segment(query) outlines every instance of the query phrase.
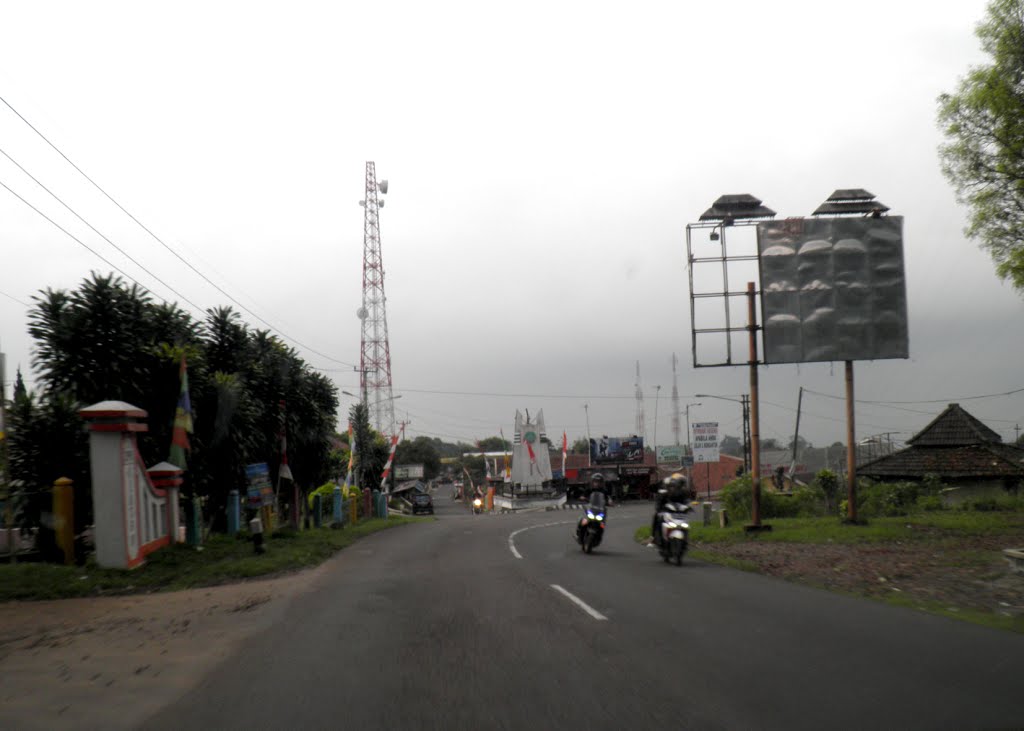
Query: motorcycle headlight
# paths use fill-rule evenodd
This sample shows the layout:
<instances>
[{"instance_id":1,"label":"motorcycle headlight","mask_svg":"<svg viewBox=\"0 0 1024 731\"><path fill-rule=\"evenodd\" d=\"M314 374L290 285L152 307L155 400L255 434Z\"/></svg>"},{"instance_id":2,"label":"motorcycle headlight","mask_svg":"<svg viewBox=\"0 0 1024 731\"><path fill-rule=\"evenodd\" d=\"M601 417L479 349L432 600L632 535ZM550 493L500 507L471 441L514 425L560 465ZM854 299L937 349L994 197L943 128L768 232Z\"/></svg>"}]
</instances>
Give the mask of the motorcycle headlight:
<instances>
[{"instance_id":1,"label":"motorcycle headlight","mask_svg":"<svg viewBox=\"0 0 1024 731\"><path fill-rule=\"evenodd\" d=\"M587 513L587 518L590 519L595 519L595 515L591 512L589 510Z\"/></svg>"},{"instance_id":2,"label":"motorcycle headlight","mask_svg":"<svg viewBox=\"0 0 1024 731\"><path fill-rule=\"evenodd\" d=\"M604 516L603 514L599 514L595 516L598 521L602 521L604 520Z\"/></svg>"},{"instance_id":3,"label":"motorcycle headlight","mask_svg":"<svg viewBox=\"0 0 1024 731\"><path fill-rule=\"evenodd\" d=\"M480 499L476 499L472 502L475 507L479 507L482 505L482 501Z\"/></svg>"}]
</instances>

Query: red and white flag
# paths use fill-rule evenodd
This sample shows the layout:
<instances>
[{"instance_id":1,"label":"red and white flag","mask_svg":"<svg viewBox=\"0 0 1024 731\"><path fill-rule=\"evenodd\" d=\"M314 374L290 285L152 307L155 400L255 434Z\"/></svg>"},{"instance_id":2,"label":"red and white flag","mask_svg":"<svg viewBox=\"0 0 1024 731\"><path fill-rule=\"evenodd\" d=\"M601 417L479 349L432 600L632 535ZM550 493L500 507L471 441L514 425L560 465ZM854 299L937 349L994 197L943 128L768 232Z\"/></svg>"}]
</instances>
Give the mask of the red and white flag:
<instances>
[{"instance_id":1,"label":"red and white flag","mask_svg":"<svg viewBox=\"0 0 1024 731\"><path fill-rule=\"evenodd\" d=\"M563 430L562 460L562 473L563 479L565 476L566 465L567 447L567 434Z\"/></svg>"},{"instance_id":2,"label":"red and white flag","mask_svg":"<svg viewBox=\"0 0 1024 731\"><path fill-rule=\"evenodd\" d=\"M404 424L400 432L400 433L393 436L388 459L382 475L381 488L382 491L386 492L385 486L390 473L400 436L404 431Z\"/></svg>"}]
</instances>

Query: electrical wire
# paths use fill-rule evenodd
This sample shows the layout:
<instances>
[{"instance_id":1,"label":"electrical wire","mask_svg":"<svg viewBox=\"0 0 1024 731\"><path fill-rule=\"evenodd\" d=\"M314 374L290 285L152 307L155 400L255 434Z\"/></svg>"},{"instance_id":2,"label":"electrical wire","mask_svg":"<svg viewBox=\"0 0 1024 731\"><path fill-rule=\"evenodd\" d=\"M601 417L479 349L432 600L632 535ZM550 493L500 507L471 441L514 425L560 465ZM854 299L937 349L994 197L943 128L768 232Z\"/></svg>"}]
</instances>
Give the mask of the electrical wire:
<instances>
[{"instance_id":1,"label":"electrical wire","mask_svg":"<svg viewBox=\"0 0 1024 731\"><path fill-rule=\"evenodd\" d=\"M1013 395L1024 392L1024 386L1004 392L989 394L943 398L939 399L911 401L889 401L856 399L857 403L881 405L900 404L907 404L911 405L922 404L947 403L953 403L961 401L978 400ZM845 400L845 397L815 391L805 388L804 391L810 393L820 396L840 400Z\"/></svg>"},{"instance_id":2,"label":"electrical wire","mask_svg":"<svg viewBox=\"0 0 1024 731\"><path fill-rule=\"evenodd\" d=\"M26 307L31 307L30 304L5 292L0 291L0 296L2 296Z\"/></svg>"},{"instance_id":3,"label":"electrical wire","mask_svg":"<svg viewBox=\"0 0 1024 731\"><path fill-rule=\"evenodd\" d=\"M0 95L0 100L20 119L104 196L162 246L210 285L240 308L275 332L281 337L318 356L332 362L347 366L355 367L354 364L329 356L288 335L251 310L210 279L127 210L79 167L40 131L9 103L4 97Z\"/></svg>"},{"instance_id":4,"label":"electrical wire","mask_svg":"<svg viewBox=\"0 0 1024 731\"><path fill-rule=\"evenodd\" d=\"M205 314L204 310L143 265L96 228L73 209L64 201L34 176L1 147L0 152L20 170L66 209L125 257L179 298L189 304L199 312Z\"/></svg>"},{"instance_id":5,"label":"electrical wire","mask_svg":"<svg viewBox=\"0 0 1024 731\"><path fill-rule=\"evenodd\" d=\"M131 281L141 286L144 286L119 267L105 257L59 224L12 189L0 179L0 185L30 208L84 248L91 252L102 261Z\"/></svg>"}]
</instances>

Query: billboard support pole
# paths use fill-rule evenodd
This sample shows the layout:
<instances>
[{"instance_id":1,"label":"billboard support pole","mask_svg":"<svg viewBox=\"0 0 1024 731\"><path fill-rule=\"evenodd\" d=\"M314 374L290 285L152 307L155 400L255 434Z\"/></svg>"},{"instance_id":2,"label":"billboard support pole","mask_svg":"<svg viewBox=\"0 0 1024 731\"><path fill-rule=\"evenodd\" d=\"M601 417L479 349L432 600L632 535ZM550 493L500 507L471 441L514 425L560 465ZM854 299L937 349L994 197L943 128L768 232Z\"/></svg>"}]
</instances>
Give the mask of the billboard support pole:
<instances>
[{"instance_id":1,"label":"billboard support pole","mask_svg":"<svg viewBox=\"0 0 1024 731\"><path fill-rule=\"evenodd\" d=\"M747 282L749 359L750 377L751 476L752 480L751 524L744 527L749 531L770 530L770 526L762 526L760 512L761 481L760 474L759 394L758 381L758 363L756 333L757 329L756 318L756 291L754 282Z\"/></svg>"},{"instance_id":2,"label":"billboard support pole","mask_svg":"<svg viewBox=\"0 0 1024 731\"><path fill-rule=\"evenodd\" d=\"M847 522L857 523L856 490L856 464L855 421L854 380L853 361L847 360L845 364L846 406L847 428L847 483L848 491Z\"/></svg>"}]
</instances>

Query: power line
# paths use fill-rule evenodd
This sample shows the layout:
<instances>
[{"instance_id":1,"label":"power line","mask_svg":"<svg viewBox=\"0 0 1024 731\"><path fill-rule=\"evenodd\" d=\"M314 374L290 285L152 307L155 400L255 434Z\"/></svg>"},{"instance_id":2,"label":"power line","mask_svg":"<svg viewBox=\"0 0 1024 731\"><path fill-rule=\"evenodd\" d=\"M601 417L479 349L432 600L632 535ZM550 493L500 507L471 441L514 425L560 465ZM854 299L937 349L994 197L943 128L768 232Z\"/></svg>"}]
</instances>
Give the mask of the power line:
<instances>
[{"instance_id":1,"label":"power line","mask_svg":"<svg viewBox=\"0 0 1024 731\"><path fill-rule=\"evenodd\" d=\"M856 402L860 403L881 405L898 404L908 404L913 405L917 404L952 403L962 401L986 399L1012 395L1019 393L1024 392L1024 387L1020 387L1009 391L997 393L989 394L942 398L940 399L909 401L893 401L865 400L857 399ZM816 395L839 400L845 400L845 397L815 391L804 388L805 392L812 393Z\"/></svg>"},{"instance_id":2,"label":"power line","mask_svg":"<svg viewBox=\"0 0 1024 731\"><path fill-rule=\"evenodd\" d=\"M68 231L8 186L1 180L0 185L30 208L80 245L92 253L105 263L128 279L140 286L144 286L136 280L83 241Z\"/></svg>"},{"instance_id":3,"label":"power line","mask_svg":"<svg viewBox=\"0 0 1024 731\"><path fill-rule=\"evenodd\" d=\"M0 291L0 295L26 307L32 307L29 303L23 301L11 295L6 293L7 292Z\"/></svg>"},{"instance_id":4,"label":"power line","mask_svg":"<svg viewBox=\"0 0 1024 731\"><path fill-rule=\"evenodd\" d=\"M20 170L94 232L143 271L178 297L189 304L201 313L205 311L152 272L96 228L73 209L64 201L34 176L1 147L0 152Z\"/></svg>"},{"instance_id":5,"label":"power line","mask_svg":"<svg viewBox=\"0 0 1024 731\"><path fill-rule=\"evenodd\" d=\"M251 310L210 279L135 217L81 169L7 101L4 97L0 96L0 100L20 119L82 176L119 209L168 251L229 300L282 337L311 352L332 362L348 366L353 366L353 364L332 357L318 351L285 333Z\"/></svg>"}]
</instances>

